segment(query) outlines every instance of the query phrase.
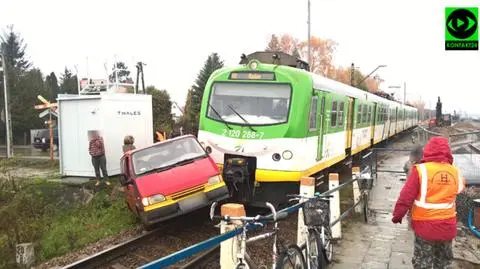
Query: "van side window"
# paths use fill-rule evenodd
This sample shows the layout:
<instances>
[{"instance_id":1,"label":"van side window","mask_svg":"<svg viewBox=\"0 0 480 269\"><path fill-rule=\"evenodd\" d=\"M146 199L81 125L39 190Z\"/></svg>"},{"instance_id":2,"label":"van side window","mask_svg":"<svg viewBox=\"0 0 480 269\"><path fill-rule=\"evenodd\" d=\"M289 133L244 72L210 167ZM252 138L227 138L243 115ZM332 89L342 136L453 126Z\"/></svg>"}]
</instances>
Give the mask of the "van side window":
<instances>
[{"instance_id":1,"label":"van side window","mask_svg":"<svg viewBox=\"0 0 480 269\"><path fill-rule=\"evenodd\" d=\"M314 96L311 101L311 105L309 119L309 131L316 130L317 119L316 114L317 116L317 113L318 97Z\"/></svg>"}]
</instances>

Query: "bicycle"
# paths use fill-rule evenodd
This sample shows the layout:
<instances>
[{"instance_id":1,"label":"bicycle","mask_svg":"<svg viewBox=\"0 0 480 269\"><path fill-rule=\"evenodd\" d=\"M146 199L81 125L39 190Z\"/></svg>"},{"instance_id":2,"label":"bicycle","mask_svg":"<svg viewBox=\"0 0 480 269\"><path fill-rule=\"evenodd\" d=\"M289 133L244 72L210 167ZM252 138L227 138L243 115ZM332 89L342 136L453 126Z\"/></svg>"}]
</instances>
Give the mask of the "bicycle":
<instances>
[{"instance_id":1,"label":"bicycle","mask_svg":"<svg viewBox=\"0 0 480 269\"><path fill-rule=\"evenodd\" d=\"M373 186L373 179L372 177L368 178L363 178L363 177L358 180L359 188L361 191L361 196L362 196L361 200L363 201L362 206L363 216L365 224L366 223L368 223L369 217L371 215L370 210L368 205L369 197L369 193Z\"/></svg>"},{"instance_id":2,"label":"bicycle","mask_svg":"<svg viewBox=\"0 0 480 269\"><path fill-rule=\"evenodd\" d=\"M273 260L272 269L283 269L285 268L306 269L306 264L301 250L297 245L293 244L289 245L278 255L279 249L277 242L277 234L279 230L278 225L278 221L287 218L288 214L287 212L280 212L278 215L272 203L265 203L273 213L269 216L262 216L258 215L254 217L249 217L245 216L241 217L219 216L214 214L215 208L218 202L214 202L211 206L210 211L210 219L215 220L226 221L227 223L231 223L231 221L238 221L242 222L242 232L239 239L240 248L237 248L235 269L251 269L258 268L252 260L246 251L246 244L271 237L273 236L273 253L272 258ZM273 231L258 235L247 239L247 232L249 229L249 225L254 225L258 227L264 227L266 222L273 222L274 226ZM286 267L286 265L290 265L293 267ZM262 266L262 267L267 268L266 266Z\"/></svg>"},{"instance_id":3,"label":"bicycle","mask_svg":"<svg viewBox=\"0 0 480 269\"><path fill-rule=\"evenodd\" d=\"M306 200L302 206L303 212L303 219L305 225L303 229L302 234L306 235L307 241L301 248L306 250L305 257L308 269L322 269L332 262L333 256L333 252L332 235L330 221L330 215L329 198L333 198L333 195L322 195L318 193L315 193L314 197L310 197L298 194L292 195L287 195L287 197L294 197L288 201L301 201L302 199Z\"/></svg>"}]
</instances>

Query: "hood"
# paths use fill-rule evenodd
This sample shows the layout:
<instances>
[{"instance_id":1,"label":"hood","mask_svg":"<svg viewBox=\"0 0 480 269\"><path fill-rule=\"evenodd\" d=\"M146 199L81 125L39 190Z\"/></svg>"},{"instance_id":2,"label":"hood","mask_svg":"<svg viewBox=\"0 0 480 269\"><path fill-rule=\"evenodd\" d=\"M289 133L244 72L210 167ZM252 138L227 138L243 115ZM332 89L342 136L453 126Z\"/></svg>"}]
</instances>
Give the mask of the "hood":
<instances>
[{"instance_id":1,"label":"hood","mask_svg":"<svg viewBox=\"0 0 480 269\"><path fill-rule=\"evenodd\" d=\"M156 194L169 195L197 186L207 183L209 178L220 173L215 163L211 160L210 156L205 158L199 159L181 166L172 168L168 170L142 175L135 179L137 188L142 197L150 196Z\"/></svg>"},{"instance_id":2,"label":"hood","mask_svg":"<svg viewBox=\"0 0 480 269\"><path fill-rule=\"evenodd\" d=\"M453 164L453 158L451 150L449 144L448 139L444 137L437 136L430 139L425 146L423 150L423 157L421 163L430 162L439 162Z\"/></svg>"}]
</instances>

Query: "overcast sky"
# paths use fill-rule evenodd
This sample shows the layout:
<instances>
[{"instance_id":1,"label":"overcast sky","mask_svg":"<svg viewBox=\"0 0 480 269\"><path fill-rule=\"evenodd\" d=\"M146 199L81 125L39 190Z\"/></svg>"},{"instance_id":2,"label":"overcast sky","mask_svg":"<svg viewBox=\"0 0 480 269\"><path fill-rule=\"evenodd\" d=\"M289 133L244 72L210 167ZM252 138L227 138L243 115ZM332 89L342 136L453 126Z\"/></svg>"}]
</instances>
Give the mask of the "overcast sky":
<instances>
[{"instance_id":1,"label":"overcast sky","mask_svg":"<svg viewBox=\"0 0 480 269\"><path fill-rule=\"evenodd\" d=\"M48 1L0 0L0 28L12 23L28 44L27 52L34 65L41 68L44 73L55 71L58 77L64 66L72 67L79 64L80 77L86 77L86 57L88 56L90 77L104 78L104 63L108 60L110 69L115 55L129 64L134 78L136 70L133 63L140 60L145 62L145 83L169 91L173 99L180 104L184 103L187 90L192 84L208 55L217 51L227 66L238 64L241 54L264 49L272 33L288 33L300 39L307 39L307 0L249 0L237 1L229 0L121 1L91 0L73 1L69 0ZM385 81L381 86L384 90L390 85L401 85L407 81L407 99L424 99L427 105L435 106L437 96L441 96L445 111L462 110L480 114L480 109L474 104L480 100L480 51L444 51L444 7L449 6L480 6L479 0L432 1L311 0L312 35L332 39L339 43L335 56L336 65L349 66L353 61L363 73L368 73L382 63L388 66L377 73ZM396 96L403 97L403 89L391 90L397 92Z\"/></svg>"}]
</instances>

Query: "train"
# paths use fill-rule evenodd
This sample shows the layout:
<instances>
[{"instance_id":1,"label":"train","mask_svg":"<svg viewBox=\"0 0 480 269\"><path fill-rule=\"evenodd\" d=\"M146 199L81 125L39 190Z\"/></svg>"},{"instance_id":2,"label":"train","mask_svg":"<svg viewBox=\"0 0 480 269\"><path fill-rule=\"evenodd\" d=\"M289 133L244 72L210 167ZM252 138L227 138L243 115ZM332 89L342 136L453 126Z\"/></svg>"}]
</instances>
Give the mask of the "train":
<instances>
[{"instance_id":1,"label":"train","mask_svg":"<svg viewBox=\"0 0 480 269\"><path fill-rule=\"evenodd\" d=\"M300 179L305 176L311 176L320 180L321 176L328 168L343 162L347 162L360 153L381 142L415 127L418 123L418 112L416 108L342 83L308 71L308 64L288 54L276 52L257 52L247 56L242 54L242 62L237 66L220 68L212 73L207 82L202 99L199 118L198 140L221 170L233 201L260 207L267 201L279 205L286 202L287 194L298 193Z\"/></svg>"}]
</instances>

